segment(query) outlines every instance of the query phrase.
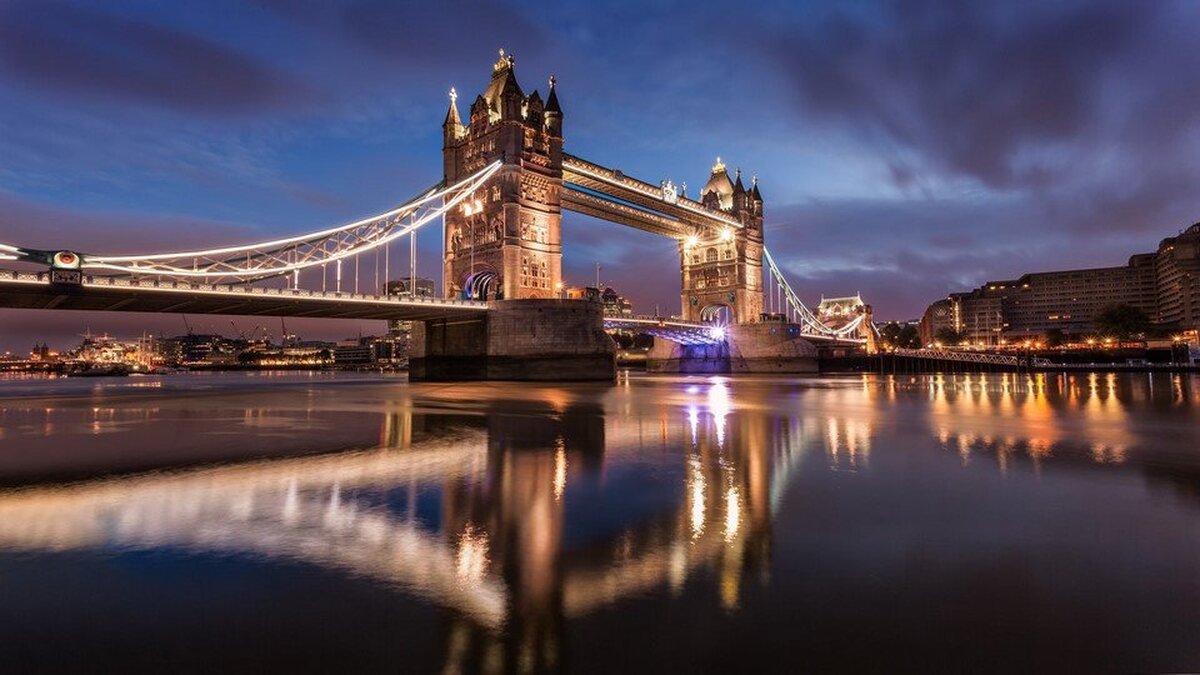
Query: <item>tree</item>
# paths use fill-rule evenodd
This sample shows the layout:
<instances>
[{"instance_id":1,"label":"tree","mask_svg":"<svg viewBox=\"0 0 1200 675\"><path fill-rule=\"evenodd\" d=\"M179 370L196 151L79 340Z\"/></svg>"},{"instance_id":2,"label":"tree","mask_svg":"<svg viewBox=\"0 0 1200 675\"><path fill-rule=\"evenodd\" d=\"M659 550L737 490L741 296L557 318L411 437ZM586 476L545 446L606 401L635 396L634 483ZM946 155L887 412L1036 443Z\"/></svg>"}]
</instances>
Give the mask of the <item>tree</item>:
<instances>
[{"instance_id":1,"label":"tree","mask_svg":"<svg viewBox=\"0 0 1200 675\"><path fill-rule=\"evenodd\" d=\"M917 348L921 347L920 335L916 326L911 324L906 324L899 332L896 338L896 343L898 347L905 348Z\"/></svg>"},{"instance_id":2,"label":"tree","mask_svg":"<svg viewBox=\"0 0 1200 675\"><path fill-rule=\"evenodd\" d=\"M1066 334L1060 329L1055 328L1047 331L1045 337L1046 346L1051 348L1063 346L1066 342Z\"/></svg>"},{"instance_id":3,"label":"tree","mask_svg":"<svg viewBox=\"0 0 1200 675\"><path fill-rule=\"evenodd\" d=\"M1144 334L1150 327L1150 320L1147 314L1140 309L1131 305L1122 303L1116 303L1104 307L1096 316L1094 322L1098 330L1105 334L1114 336L1119 340L1126 340L1134 336Z\"/></svg>"},{"instance_id":4,"label":"tree","mask_svg":"<svg viewBox=\"0 0 1200 675\"><path fill-rule=\"evenodd\" d=\"M907 323L889 322L879 327L879 334L884 343L900 348L917 348L921 346L918 330L913 324Z\"/></svg>"},{"instance_id":5,"label":"tree","mask_svg":"<svg viewBox=\"0 0 1200 675\"><path fill-rule=\"evenodd\" d=\"M898 338L902 328L897 322L888 322L879 328L879 334L883 341L890 344L899 346L898 343Z\"/></svg>"},{"instance_id":6,"label":"tree","mask_svg":"<svg viewBox=\"0 0 1200 675\"><path fill-rule=\"evenodd\" d=\"M963 342L967 338L964 334L948 326L944 326L936 331L934 336L936 341L940 342L943 345L950 346L957 345Z\"/></svg>"}]
</instances>

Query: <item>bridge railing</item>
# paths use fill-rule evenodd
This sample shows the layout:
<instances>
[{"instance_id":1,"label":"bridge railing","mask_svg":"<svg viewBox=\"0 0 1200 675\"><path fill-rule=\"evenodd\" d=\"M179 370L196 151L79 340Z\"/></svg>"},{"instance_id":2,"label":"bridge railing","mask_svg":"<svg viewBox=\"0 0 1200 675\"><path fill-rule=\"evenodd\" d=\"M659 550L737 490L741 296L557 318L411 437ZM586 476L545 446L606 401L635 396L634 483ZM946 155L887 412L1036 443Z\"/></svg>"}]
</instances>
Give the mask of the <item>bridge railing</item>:
<instances>
[{"instance_id":1,"label":"bridge railing","mask_svg":"<svg viewBox=\"0 0 1200 675\"><path fill-rule=\"evenodd\" d=\"M239 296L250 295L260 295L287 298L339 299L394 304L412 304L487 309L487 302L453 298L449 299L425 296L378 295L333 291L325 292L306 289L265 287L242 284L203 284L178 280L158 279L137 279L126 277L98 275L84 275L83 282L84 287L189 291ZM0 270L0 281L10 281L47 285L51 283L50 272L23 272L8 270Z\"/></svg>"},{"instance_id":2,"label":"bridge railing","mask_svg":"<svg viewBox=\"0 0 1200 675\"><path fill-rule=\"evenodd\" d=\"M981 352L959 351L943 349L912 349L898 348L890 352L895 355L905 357L990 365L1018 366L1027 364L1036 367L1051 367L1055 365L1048 359L1038 357L1028 358L1023 358L1019 356Z\"/></svg>"}]
</instances>

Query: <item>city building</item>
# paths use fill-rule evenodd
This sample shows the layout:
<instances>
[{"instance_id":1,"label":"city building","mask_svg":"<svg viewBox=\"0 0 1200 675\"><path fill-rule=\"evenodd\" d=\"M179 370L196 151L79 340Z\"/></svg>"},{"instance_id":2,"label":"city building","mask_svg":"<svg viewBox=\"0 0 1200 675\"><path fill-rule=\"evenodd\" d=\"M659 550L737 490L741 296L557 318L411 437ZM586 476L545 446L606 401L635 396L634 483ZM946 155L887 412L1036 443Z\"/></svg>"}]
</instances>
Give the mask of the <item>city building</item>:
<instances>
[{"instance_id":1,"label":"city building","mask_svg":"<svg viewBox=\"0 0 1200 675\"><path fill-rule=\"evenodd\" d=\"M588 286L586 287L571 287L566 289L565 293L567 299L574 300L580 300L596 302L600 301L600 289Z\"/></svg>"},{"instance_id":2,"label":"city building","mask_svg":"<svg viewBox=\"0 0 1200 675\"><path fill-rule=\"evenodd\" d=\"M409 354L409 348L412 325L412 321L392 320L388 322L388 336L387 344L378 348L387 363L406 362ZM403 277L398 279L387 282L385 290L387 295L397 295L403 297L430 298L437 297L435 282L431 279L419 277Z\"/></svg>"},{"instance_id":3,"label":"city building","mask_svg":"<svg viewBox=\"0 0 1200 675\"><path fill-rule=\"evenodd\" d=\"M607 287L601 292L600 297L603 304L603 312L605 316L612 317L633 317L632 303L624 297L618 294L612 287Z\"/></svg>"},{"instance_id":4,"label":"city building","mask_svg":"<svg viewBox=\"0 0 1200 675\"><path fill-rule=\"evenodd\" d=\"M1040 340L1052 331L1078 336L1095 331L1095 319L1103 308L1115 304L1130 305L1143 311L1159 329L1182 332L1195 331L1200 317L1200 288L1195 281L1200 271L1200 222L1177 235L1163 240L1155 253L1134 254L1124 266L1030 273L1011 280L990 281L971 291L951 294L929 306L921 320L920 333L923 344L935 344L939 333L948 327L963 336L968 343L988 346L1028 340Z\"/></svg>"},{"instance_id":5,"label":"city building","mask_svg":"<svg viewBox=\"0 0 1200 675\"><path fill-rule=\"evenodd\" d=\"M404 297L427 297L431 298L436 296L436 288L433 279L418 277L414 279L410 277L404 277L387 282L385 291L387 295L396 295Z\"/></svg>"},{"instance_id":6,"label":"city building","mask_svg":"<svg viewBox=\"0 0 1200 675\"><path fill-rule=\"evenodd\" d=\"M1200 274L1200 222L1193 225L1179 235L1161 240L1154 262L1156 281L1155 288L1158 300L1157 317L1159 323L1178 326L1180 330L1193 330L1200 324L1200 285L1196 282Z\"/></svg>"},{"instance_id":7,"label":"city building","mask_svg":"<svg viewBox=\"0 0 1200 675\"><path fill-rule=\"evenodd\" d=\"M582 300L602 303L604 316L609 317L633 317L633 309L631 301L617 293L612 287L606 287L602 290L595 287L588 286L586 287L573 287L565 289L565 298L571 300Z\"/></svg>"}]
</instances>

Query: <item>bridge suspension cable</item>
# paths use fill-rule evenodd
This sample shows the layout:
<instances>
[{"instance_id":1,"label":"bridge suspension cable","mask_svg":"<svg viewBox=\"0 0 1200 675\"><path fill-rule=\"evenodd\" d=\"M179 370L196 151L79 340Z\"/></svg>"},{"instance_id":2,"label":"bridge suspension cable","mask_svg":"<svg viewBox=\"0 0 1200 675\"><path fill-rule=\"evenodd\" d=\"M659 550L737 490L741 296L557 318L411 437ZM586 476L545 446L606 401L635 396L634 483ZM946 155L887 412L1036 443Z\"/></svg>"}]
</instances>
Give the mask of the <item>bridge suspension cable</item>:
<instances>
[{"instance_id":1,"label":"bridge suspension cable","mask_svg":"<svg viewBox=\"0 0 1200 675\"><path fill-rule=\"evenodd\" d=\"M817 335L841 339L851 339L857 335L867 315L860 315L842 327L835 329L825 325L815 314L804 305L785 278L767 249L763 247L763 256L769 271L776 285L777 300L779 300L779 309L785 312L790 309L792 314L790 318L800 324L802 334Z\"/></svg>"},{"instance_id":2,"label":"bridge suspension cable","mask_svg":"<svg viewBox=\"0 0 1200 675\"><path fill-rule=\"evenodd\" d=\"M340 289L341 261L345 258L381 248L387 253L387 244L412 233L470 198L502 165L498 160L453 185L439 184L394 209L347 224L302 235L245 245L172 253L125 255L102 255L80 254L79 268L107 270L134 275L199 278L233 278L242 282L297 273L301 270L320 266L324 272L328 263L334 263ZM32 262L47 262L48 253L0 243L0 258Z\"/></svg>"}]
</instances>

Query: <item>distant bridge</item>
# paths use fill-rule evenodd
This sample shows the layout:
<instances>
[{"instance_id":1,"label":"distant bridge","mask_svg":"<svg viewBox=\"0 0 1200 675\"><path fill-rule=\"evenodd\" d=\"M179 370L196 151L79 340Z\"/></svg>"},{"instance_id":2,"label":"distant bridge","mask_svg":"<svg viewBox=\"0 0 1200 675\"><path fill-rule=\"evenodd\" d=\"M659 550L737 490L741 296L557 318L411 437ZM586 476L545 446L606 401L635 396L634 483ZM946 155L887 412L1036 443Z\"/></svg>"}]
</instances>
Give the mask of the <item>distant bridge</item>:
<instances>
[{"instance_id":1,"label":"distant bridge","mask_svg":"<svg viewBox=\"0 0 1200 675\"><path fill-rule=\"evenodd\" d=\"M982 352L960 351L940 349L908 349L900 348L890 352L896 356L936 361L944 361L995 366L1020 367L1029 366L1039 368L1045 368L1054 366L1053 362L1047 359L1038 357L1024 357Z\"/></svg>"}]
</instances>

